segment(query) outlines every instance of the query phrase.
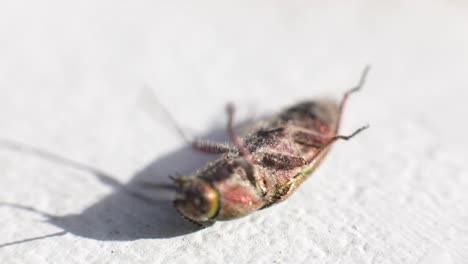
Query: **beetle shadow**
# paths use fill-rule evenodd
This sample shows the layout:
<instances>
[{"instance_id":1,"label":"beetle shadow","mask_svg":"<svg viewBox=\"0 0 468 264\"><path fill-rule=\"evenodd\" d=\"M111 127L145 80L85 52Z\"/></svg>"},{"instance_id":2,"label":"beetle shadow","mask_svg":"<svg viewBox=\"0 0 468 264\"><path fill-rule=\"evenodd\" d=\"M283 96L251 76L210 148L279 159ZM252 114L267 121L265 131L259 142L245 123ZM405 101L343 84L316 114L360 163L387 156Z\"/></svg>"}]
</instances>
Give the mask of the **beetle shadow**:
<instances>
[{"instance_id":1,"label":"beetle shadow","mask_svg":"<svg viewBox=\"0 0 468 264\"><path fill-rule=\"evenodd\" d=\"M110 175L102 171L46 151L23 144L0 139L0 147L12 149L27 154L33 154L50 161L90 172L99 182L113 188L111 193L79 213L59 216L38 210L33 207L15 203L0 202L0 206L6 206L32 212L44 216L47 222L63 229L63 231L49 235L1 244L0 247L61 235L68 233L87 238L106 241L128 241L146 238L169 238L184 235L201 230L203 228L186 220L173 208L171 199L174 194L162 189L148 187L148 183L164 184L169 182L168 176L176 172L188 175L197 169L203 166L210 160L216 159L217 155L204 154L194 150L189 146L185 146L159 157L136 173L129 182L122 184ZM218 126L199 138L203 139L221 142L227 141L226 129Z\"/></svg>"}]
</instances>

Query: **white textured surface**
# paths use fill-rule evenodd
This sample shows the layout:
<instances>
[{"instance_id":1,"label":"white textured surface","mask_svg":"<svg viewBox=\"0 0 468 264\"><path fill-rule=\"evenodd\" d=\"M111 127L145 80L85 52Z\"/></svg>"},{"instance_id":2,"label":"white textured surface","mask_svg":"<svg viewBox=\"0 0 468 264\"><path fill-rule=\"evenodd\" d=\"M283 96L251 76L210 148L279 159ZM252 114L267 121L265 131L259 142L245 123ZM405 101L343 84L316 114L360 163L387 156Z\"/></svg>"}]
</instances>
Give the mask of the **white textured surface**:
<instances>
[{"instance_id":1,"label":"white textured surface","mask_svg":"<svg viewBox=\"0 0 468 264\"><path fill-rule=\"evenodd\" d=\"M0 146L0 262L7 263L273 263L468 263L468 175L466 107L468 96L468 5L463 1L345 1L331 5L321 1L69 1L34 1L19 0L0 2L0 135L3 139ZM190 133L218 139L223 134L225 120L223 108L227 101L234 101L239 108L238 121L249 117L250 113L267 114L302 99L328 93L336 97L356 82L362 67L370 62L373 66L365 91L351 98L341 130L345 133L368 122L372 128L350 142L337 144L319 170L287 202L238 220L219 223L198 232L174 212L168 202L145 202L128 194L138 181L163 181L172 172L188 173L208 158L186 149L163 118L157 123L146 113L139 97L147 84ZM107 174L79 169L25 146L32 147L100 169ZM14 141L25 145L20 150Z\"/></svg>"}]
</instances>

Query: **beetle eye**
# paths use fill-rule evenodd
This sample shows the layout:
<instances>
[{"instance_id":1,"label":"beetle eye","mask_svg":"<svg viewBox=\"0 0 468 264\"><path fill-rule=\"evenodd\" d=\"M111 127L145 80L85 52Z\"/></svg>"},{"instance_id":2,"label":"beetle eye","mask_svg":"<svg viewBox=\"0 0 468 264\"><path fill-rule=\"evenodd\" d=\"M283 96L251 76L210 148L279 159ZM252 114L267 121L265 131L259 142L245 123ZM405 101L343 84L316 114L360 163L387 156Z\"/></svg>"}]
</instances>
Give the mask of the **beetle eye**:
<instances>
[{"instance_id":1,"label":"beetle eye","mask_svg":"<svg viewBox=\"0 0 468 264\"><path fill-rule=\"evenodd\" d=\"M178 191L179 194L174 202L175 207L180 213L189 218L196 221L206 221L213 218L217 215L219 208L219 197L217 191L213 187L206 183L202 181L198 180L191 180L190 182L180 189Z\"/></svg>"}]
</instances>

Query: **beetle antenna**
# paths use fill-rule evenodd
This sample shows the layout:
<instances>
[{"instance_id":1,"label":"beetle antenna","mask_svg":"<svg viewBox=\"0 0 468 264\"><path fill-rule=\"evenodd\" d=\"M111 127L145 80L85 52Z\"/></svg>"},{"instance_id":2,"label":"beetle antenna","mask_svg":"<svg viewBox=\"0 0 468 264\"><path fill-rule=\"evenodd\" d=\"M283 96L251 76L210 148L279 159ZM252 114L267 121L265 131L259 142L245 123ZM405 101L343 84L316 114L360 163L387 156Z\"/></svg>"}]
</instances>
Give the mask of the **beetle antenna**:
<instances>
[{"instance_id":1,"label":"beetle antenna","mask_svg":"<svg viewBox=\"0 0 468 264\"><path fill-rule=\"evenodd\" d=\"M167 109L158 99L156 95L153 92L148 86L144 86L141 96L141 100L144 108L149 115L157 122L160 122L156 117L158 112L161 112L165 118L171 125L183 141L185 141L189 145L191 145L193 140L192 137L188 136L186 132L182 128L171 113Z\"/></svg>"},{"instance_id":2,"label":"beetle antenna","mask_svg":"<svg viewBox=\"0 0 468 264\"><path fill-rule=\"evenodd\" d=\"M167 190L175 191L177 188L177 186L171 183L157 183L145 181L139 181L138 184L146 188L154 189ZM173 179L172 177L171 179Z\"/></svg>"}]
</instances>

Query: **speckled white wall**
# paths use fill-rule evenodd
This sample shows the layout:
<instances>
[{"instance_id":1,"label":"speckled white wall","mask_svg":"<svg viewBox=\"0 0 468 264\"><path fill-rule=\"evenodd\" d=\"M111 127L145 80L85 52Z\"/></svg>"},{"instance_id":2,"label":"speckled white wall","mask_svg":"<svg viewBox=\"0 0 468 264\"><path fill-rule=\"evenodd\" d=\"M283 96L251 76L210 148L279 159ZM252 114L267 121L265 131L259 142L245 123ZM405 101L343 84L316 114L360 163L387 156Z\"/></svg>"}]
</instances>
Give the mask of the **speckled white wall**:
<instances>
[{"instance_id":1,"label":"speckled white wall","mask_svg":"<svg viewBox=\"0 0 468 264\"><path fill-rule=\"evenodd\" d=\"M144 1L39 1L18 0L0 2L0 263L433 263L468 263L468 177L466 107L468 96L468 4L463 1L346 1L332 4L325 1ZM363 66L369 62L373 66L365 90L349 102L342 129L344 133L369 122L372 128L354 140L337 144L319 170L287 202L238 220L218 223L201 231L179 217L160 193L141 189L138 183L144 181L166 181L168 173L189 173L211 158L190 151L173 132L164 117L147 115L140 96L145 86L152 90L187 131L201 137L224 140L224 104L232 100L239 109L237 120L244 120L253 114L267 115L301 99L327 94L337 98L356 81ZM149 200L138 196L141 192L153 198Z\"/></svg>"}]
</instances>

